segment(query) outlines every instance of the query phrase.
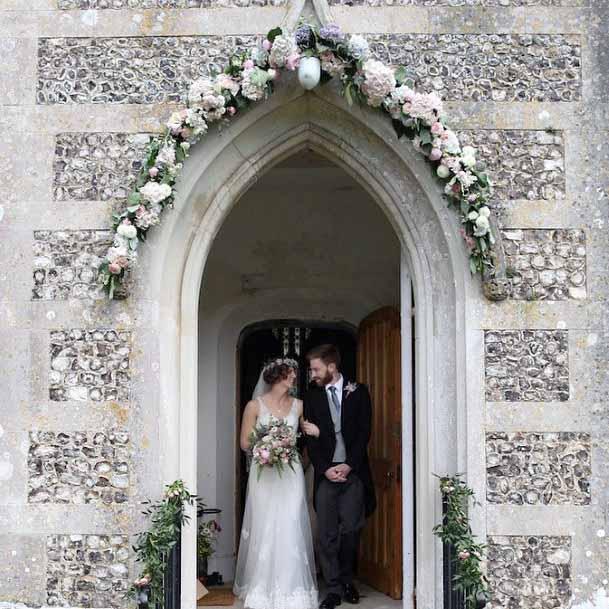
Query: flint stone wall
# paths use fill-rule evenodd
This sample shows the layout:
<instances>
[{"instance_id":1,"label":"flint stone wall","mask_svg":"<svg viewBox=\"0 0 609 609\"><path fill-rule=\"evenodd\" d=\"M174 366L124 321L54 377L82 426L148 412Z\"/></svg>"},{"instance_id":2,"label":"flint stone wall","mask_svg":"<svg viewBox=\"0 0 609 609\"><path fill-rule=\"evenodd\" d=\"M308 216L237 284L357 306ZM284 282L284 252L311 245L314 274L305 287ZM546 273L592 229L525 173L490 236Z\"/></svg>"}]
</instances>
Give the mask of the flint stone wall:
<instances>
[{"instance_id":1,"label":"flint stone wall","mask_svg":"<svg viewBox=\"0 0 609 609\"><path fill-rule=\"evenodd\" d=\"M87 330L73 329L52 331L50 337L49 398L54 401L116 401L123 402L129 400L130 375L131 333L109 329Z\"/></svg>"},{"instance_id":2,"label":"flint stone wall","mask_svg":"<svg viewBox=\"0 0 609 609\"><path fill-rule=\"evenodd\" d=\"M127 502L130 483L129 476L129 464L130 458L128 433L121 431L111 430L107 431L70 432L34 431L29 433L30 443L28 457L28 502L33 503L65 503L84 504L91 503L118 504Z\"/></svg>"},{"instance_id":3,"label":"flint stone wall","mask_svg":"<svg viewBox=\"0 0 609 609\"><path fill-rule=\"evenodd\" d=\"M571 557L571 538L566 536L495 536L488 539L487 553L488 559L488 575L492 600L490 604L491 609L562 609L569 606L572 592Z\"/></svg>"},{"instance_id":4,"label":"flint stone wall","mask_svg":"<svg viewBox=\"0 0 609 609\"><path fill-rule=\"evenodd\" d=\"M591 443L590 434L575 432L488 432L486 436L487 500L493 504L532 505L589 505L591 500L590 489L591 463Z\"/></svg>"},{"instance_id":5,"label":"flint stone wall","mask_svg":"<svg viewBox=\"0 0 609 609\"><path fill-rule=\"evenodd\" d=\"M47 602L49 606L93 607L125 607L129 602L125 597L129 584L129 560L130 551L128 537L121 535L52 535L47 538Z\"/></svg>"},{"instance_id":6,"label":"flint stone wall","mask_svg":"<svg viewBox=\"0 0 609 609\"><path fill-rule=\"evenodd\" d=\"M485 332L485 357L486 399L490 401L565 401L569 399L569 375L568 330L500 330Z\"/></svg>"}]
</instances>

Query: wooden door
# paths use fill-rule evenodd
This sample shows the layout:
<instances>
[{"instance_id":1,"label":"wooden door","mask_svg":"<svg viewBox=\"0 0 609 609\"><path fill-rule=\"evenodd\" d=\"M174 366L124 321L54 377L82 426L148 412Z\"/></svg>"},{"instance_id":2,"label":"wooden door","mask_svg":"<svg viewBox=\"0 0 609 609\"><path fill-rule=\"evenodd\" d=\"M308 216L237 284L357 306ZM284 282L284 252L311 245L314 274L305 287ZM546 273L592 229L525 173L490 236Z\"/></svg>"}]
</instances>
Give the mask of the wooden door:
<instances>
[{"instance_id":1,"label":"wooden door","mask_svg":"<svg viewBox=\"0 0 609 609\"><path fill-rule=\"evenodd\" d=\"M368 521L362 535L358 565L359 576L362 581L395 599L402 597L402 495L401 466L401 357L400 314L395 308L387 307L370 314L360 325L358 343L358 381L368 385L372 400L372 433L369 445L369 456L377 497L377 509Z\"/></svg>"}]
</instances>

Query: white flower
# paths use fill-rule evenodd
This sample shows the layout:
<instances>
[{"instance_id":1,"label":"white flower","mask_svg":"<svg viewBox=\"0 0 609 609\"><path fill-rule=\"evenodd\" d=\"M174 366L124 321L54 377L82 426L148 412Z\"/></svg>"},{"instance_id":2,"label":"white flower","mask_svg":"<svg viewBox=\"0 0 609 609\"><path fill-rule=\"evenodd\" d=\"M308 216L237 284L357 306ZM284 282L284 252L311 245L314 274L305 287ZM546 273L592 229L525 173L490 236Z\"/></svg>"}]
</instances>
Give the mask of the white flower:
<instances>
[{"instance_id":1,"label":"white flower","mask_svg":"<svg viewBox=\"0 0 609 609\"><path fill-rule=\"evenodd\" d=\"M353 57L357 60L364 60L368 57L369 53L369 45L367 40L362 36L357 34L353 34L350 38L348 42L348 50L352 57Z\"/></svg>"},{"instance_id":2,"label":"white flower","mask_svg":"<svg viewBox=\"0 0 609 609\"><path fill-rule=\"evenodd\" d=\"M218 93L214 81L208 78L200 78L193 82L188 93L188 100L191 107L196 108L200 108L203 112L204 116L207 121L212 121L220 119L226 111L224 106L226 101L223 95Z\"/></svg>"},{"instance_id":3,"label":"white flower","mask_svg":"<svg viewBox=\"0 0 609 609\"><path fill-rule=\"evenodd\" d=\"M147 229L151 226L156 225L160 222L160 215L161 209L160 205L156 204L147 208L141 205L136 212L135 225L141 229Z\"/></svg>"},{"instance_id":4,"label":"white flower","mask_svg":"<svg viewBox=\"0 0 609 609\"><path fill-rule=\"evenodd\" d=\"M161 184L151 181L145 184L140 190L140 193L144 199L153 204L157 204L160 203L172 195L172 190L170 184Z\"/></svg>"},{"instance_id":5,"label":"white flower","mask_svg":"<svg viewBox=\"0 0 609 609\"><path fill-rule=\"evenodd\" d=\"M207 132L208 128L207 124L201 113L193 109L188 109L187 112L185 122L187 125L193 129L193 135L196 137L203 134Z\"/></svg>"},{"instance_id":6,"label":"white flower","mask_svg":"<svg viewBox=\"0 0 609 609\"><path fill-rule=\"evenodd\" d=\"M183 125L183 112L173 112L170 117L166 125L169 130L173 133L176 133L180 131Z\"/></svg>"},{"instance_id":7,"label":"white flower","mask_svg":"<svg viewBox=\"0 0 609 609\"><path fill-rule=\"evenodd\" d=\"M425 94L416 93L405 101L403 108L404 113L408 114L414 118L420 119L429 125L437 121L442 112L442 102L439 96L435 93Z\"/></svg>"},{"instance_id":8,"label":"white flower","mask_svg":"<svg viewBox=\"0 0 609 609\"><path fill-rule=\"evenodd\" d=\"M461 151L460 144L457 136L455 132L449 129L445 129L440 137L441 146L442 150L452 155L458 155Z\"/></svg>"},{"instance_id":9,"label":"white flower","mask_svg":"<svg viewBox=\"0 0 609 609\"><path fill-rule=\"evenodd\" d=\"M269 58L269 54L266 50L261 47L258 47L251 50L250 56L252 60L256 65L261 67L265 66Z\"/></svg>"},{"instance_id":10,"label":"white flower","mask_svg":"<svg viewBox=\"0 0 609 609\"><path fill-rule=\"evenodd\" d=\"M461 157L461 161L466 168L470 168L475 166L476 162L475 156L476 150L473 146L466 146L462 148Z\"/></svg>"},{"instance_id":11,"label":"white flower","mask_svg":"<svg viewBox=\"0 0 609 609\"><path fill-rule=\"evenodd\" d=\"M257 101L264 98L266 90L266 83L270 77L267 72L258 68L251 68L243 71L241 91L244 97L253 101Z\"/></svg>"},{"instance_id":12,"label":"white flower","mask_svg":"<svg viewBox=\"0 0 609 609\"><path fill-rule=\"evenodd\" d=\"M364 78L361 88L367 99L369 105L375 107L380 106L384 100L395 88L396 83L393 70L381 62L373 59L369 59L362 65L362 71Z\"/></svg>"},{"instance_id":13,"label":"white flower","mask_svg":"<svg viewBox=\"0 0 609 609\"><path fill-rule=\"evenodd\" d=\"M403 104L413 98L415 94L415 92L405 85L401 85L401 86L394 88L389 95L384 101L385 106L388 110L393 119L398 119L401 117Z\"/></svg>"},{"instance_id":14,"label":"white flower","mask_svg":"<svg viewBox=\"0 0 609 609\"><path fill-rule=\"evenodd\" d=\"M490 210L487 206L483 206L477 211L473 211L468 214L467 218L475 223L474 236L483 236L487 234L490 230Z\"/></svg>"},{"instance_id":15,"label":"white flower","mask_svg":"<svg viewBox=\"0 0 609 609\"><path fill-rule=\"evenodd\" d=\"M331 51L325 51L320 54L321 69L329 74L333 77L339 76L344 72L345 64Z\"/></svg>"},{"instance_id":16,"label":"white flower","mask_svg":"<svg viewBox=\"0 0 609 609\"><path fill-rule=\"evenodd\" d=\"M225 73L221 73L216 76L215 83L217 92L220 93L224 90L228 90L233 96L237 94L239 90L239 83L235 80L229 75Z\"/></svg>"},{"instance_id":17,"label":"white flower","mask_svg":"<svg viewBox=\"0 0 609 609\"><path fill-rule=\"evenodd\" d=\"M297 52L297 49L293 37L283 35L275 36L269 55L269 63L272 68L281 68L286 66L286 63L289 56Z\"/></svg>"},{"instance_id":18,"label":"white flower","mask_svg":"<svg viewBox=\"0 0 609 609\"><path fill-rule=\"evenodd\" d=\"M449 169L446 165L442 164L438 166L436 171L439 178L445 179L448 178L450 174L450 170Z\"/></svg>"},{"instance_id":19,"label":"white flower","mask_svg":"<svg viewBox=\"0 0 609 609\"><path fill-rule=\"evenodd\" d=\"M470 172L461 170L456 174L456 178L462 185L465 190L469 189L477 180L477 177Z\"/></svg>"},{"instance_id":20,"label":"white flower","mask_svg":"<svg viewBox=\"0 0 609 609\"><path fill-rule=\"evenodd\" d=\"M122 222L117 228L117 233L121 236L127 239L135 239L137 236L137 231L136 227L129 223Z\"/></svg>"},{"instance_id":21,"label":"white flower","mask_svg":"<svg viewBox=\"0 0 609 609\"><path fill-rule=\"evenodd\" d=\"M161 149L158 154L156 159L156 163L158 163L170 166L175 164L176 157L175 156L175 148L170 144L165 144Z\"/></svg>"}]
</instances>

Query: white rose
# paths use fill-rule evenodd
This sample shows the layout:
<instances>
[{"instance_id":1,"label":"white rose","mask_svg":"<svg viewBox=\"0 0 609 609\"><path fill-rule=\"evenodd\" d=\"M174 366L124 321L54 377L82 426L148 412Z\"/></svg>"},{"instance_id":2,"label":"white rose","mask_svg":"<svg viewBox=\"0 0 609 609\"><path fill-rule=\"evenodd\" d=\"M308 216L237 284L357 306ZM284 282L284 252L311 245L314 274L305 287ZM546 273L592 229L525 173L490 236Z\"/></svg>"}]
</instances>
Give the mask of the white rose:
<instances>
[{"instance_id":1,"label":"white rose","mask_svg":"<svg viewBox=\"0 0 609 609\"><path fill-rule=\"evenodd\" d=\"M479 215L475 222L476 226L474 233L475 236L484 236L488 232L490 228L490 224L488 216Z\"/></svg>"},{"instance_id":2,"label":"white rose","mask_svg":"<svg viewBox=\"0 0 609 609\"><path fill-rule=\"evenodd\" d=\"M439 178L445 179L449 177L450 173L449 168L445 165L442 164L438 166L437 170L437 174Z\"/></svg>"},{"instance_id":3,"label":"white rose","mask_svg":"<svg viewBox=\"0 0 609 609\"><path fill-rule=\"evenodd\" d=\"M172 191L171 187L167 184L161 184L150 181L139 190L142 197L151 203L160 203L171 195Z\"/></svg>"},{"instance_id":4,"label":"white rose","mask_svg":"<svg viewBox=\"0 0 609 609\"><path fill-rule=\"evenodd\" d=\"M461 162L463 163L464 167L469 168L474 167L476 163L475 155L476 151L473 147L469 146L465 146L462 150Z\"/></svg>"},{"instance_id":5,"label":"white rose","mask_svg":"<svg viewBox=\"0 0 609 609\"><path fill-rule=\"evenodd\" d=\"M131 224L121 223L117 229L117 233L123 237L127 239L133 239L137 237L137 230L135 226Z\"/></svg>"}]
</instances>

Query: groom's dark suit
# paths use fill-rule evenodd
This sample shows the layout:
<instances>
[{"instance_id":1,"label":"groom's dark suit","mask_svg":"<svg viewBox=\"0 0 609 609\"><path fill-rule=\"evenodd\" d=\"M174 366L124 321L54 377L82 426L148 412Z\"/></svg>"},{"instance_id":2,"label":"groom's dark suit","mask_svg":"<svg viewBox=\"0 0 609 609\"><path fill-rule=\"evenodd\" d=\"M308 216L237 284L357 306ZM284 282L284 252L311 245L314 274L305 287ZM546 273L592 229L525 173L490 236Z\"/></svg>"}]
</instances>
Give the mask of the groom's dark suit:
<instances>
[{"instance_id":1,"label":"groom's dark suit","mask_svg":"<svg viewBox=\"0 0 609 609\"><path fill-rule=\"evenodd\" d=\"M342 587L352 583L353 571L356 558L359 534L366 517L374 511L376 502L367 449L371 431L372 408L368 387L358 383L353 391L347 390L351 384L344 378L341 406L341 429L346 455L345 462L352 468L346 482L330 482L325 475L326 470L335 465L333 459L337 442L328 394L325 388L312 388L304 397L304 418L318 426L321 431L318 438L307 436L306 443L310 459L314 467L314 503L317 514L319 533L319 550L321 567L329 592L340 594Z\"/></svg>"}]
</instances>

